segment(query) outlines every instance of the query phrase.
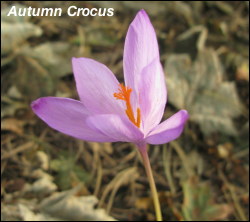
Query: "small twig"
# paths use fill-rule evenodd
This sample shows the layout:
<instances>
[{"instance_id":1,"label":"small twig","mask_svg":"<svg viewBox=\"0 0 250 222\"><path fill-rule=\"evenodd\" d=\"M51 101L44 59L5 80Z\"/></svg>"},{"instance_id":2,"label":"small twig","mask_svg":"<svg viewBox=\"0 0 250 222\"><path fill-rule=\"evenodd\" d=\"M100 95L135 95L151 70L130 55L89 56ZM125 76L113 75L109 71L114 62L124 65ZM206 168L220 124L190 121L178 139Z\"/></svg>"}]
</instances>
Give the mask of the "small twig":
<instances>
[{"instance_id":1,"label":"small twig","mask_svg":"<svg viewBox=\"0 0 250 222\"><path fill-rule=\"evenodd\" d=\"M35 145L38 145L31 141L29 142L28 142L24 144L17 147L16 149L12 150L9 152L4 153L1 157L1 160L3 160L11 157L21 152L23 152L29 149L34 148Z\"/></svg>"},{"instance_id":2,"label":"small twig","mask_svg":"<svg viewBox=\"0 0 250 222\"><path fill-rule=\"evenodd\" d=\"M188 159L185 153L181 147L178 143L179 142L173 141L169 144L171 144L179 156L182 161L184 168L186 171L189 177L193 176L194 174L193 170L192 169L189 165Z\"/></svg>"},{"instance_id":3,"label":"small twig","mask_svg":"<svg viewBox=\"0 0 250 222\"><path fill-rule=\"evenodd\" d=\"M99 192L101 186L103 174L102 166L100 158L97 163L97 174L96 183L94 191L94 195L97 196Z\"/></svg>"},{"instance_id":4,"label":"small twig","mask_svg":"<svg viewBox=\"0 0 250 222\"><path fill-rule=\"evenodd\" d=\"M175 185L174 186L173 178L171 172L171 165L172 153L172 149L167 147L168 146L167 143L164 147L163 152L163 164L166 177L169 184L169 185L171 192L171 193L173 196L176 192Z\"/></svg>"},{"instance_id":5,"label":"small twig","mask_svg":"<svg viewBox=\"0 0 250 222\"><path fill-rule=\"evenodd\" d=\"M235 187L228 181L226 177L220 169L219 171L219 175L222 179L229 191L231 195L231 197L233 201L235 208L239 216L242 221L246 221L248 220L240 204L240 202L237 195L235 191Z\"/></svg>"},{"instance_id":6,"label":"small twig","mask_svg":"<svg viewBox=\"0 0 250 222\"><path fill-rule=\"evenodd\" d=\"M99 207L103 205L104 201L109 193L111 192L111 193L107 209L108 213L109 212L112 206L115 195L121 185L128 183L132 180L130 179L136 179L138 175L137 174L137 170L135 167L131 167L126 169L125 169L117 174L115 178L107 185L102 194L102 196L100 200L98 205Z\"/></svg>"},{"instance_id":7,"label":"small twig","mask_svg":"<svg viewBox=\"0 0 250 222\"><path fill-rule=\"evenodd\" d=\"M240 158L245 157L249 155L249 149L245 149L243 150L242 150L234 154L233 155L234 158Z\"/></svg>"}]
</instances>

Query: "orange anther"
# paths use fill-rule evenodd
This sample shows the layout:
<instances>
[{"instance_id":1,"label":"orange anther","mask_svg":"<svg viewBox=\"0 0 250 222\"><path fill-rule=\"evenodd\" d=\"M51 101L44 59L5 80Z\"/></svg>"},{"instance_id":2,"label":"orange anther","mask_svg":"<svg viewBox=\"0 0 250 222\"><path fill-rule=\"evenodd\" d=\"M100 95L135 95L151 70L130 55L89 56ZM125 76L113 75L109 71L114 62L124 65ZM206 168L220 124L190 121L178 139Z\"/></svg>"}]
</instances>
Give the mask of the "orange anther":
<instances>
[{"instance_id":1,"label":"orange anther","mask_svg":"<svg viewBox=\"0 0 250 222\"><path fill-rule=\"evenodd\" d=\"M131 122L137 126L139 129L140 125L140 121L141 119L140 114L140 110L141 109L137 108L137 118L135 119L133 111L130 100L130 96L132 91L132 89L123 85L124 84L119 84L118 93L115 93L113 94L116 99L123 100L126 102L126 107L127 109L125 111L127 115Z\"/></svg>"}]
</instances>

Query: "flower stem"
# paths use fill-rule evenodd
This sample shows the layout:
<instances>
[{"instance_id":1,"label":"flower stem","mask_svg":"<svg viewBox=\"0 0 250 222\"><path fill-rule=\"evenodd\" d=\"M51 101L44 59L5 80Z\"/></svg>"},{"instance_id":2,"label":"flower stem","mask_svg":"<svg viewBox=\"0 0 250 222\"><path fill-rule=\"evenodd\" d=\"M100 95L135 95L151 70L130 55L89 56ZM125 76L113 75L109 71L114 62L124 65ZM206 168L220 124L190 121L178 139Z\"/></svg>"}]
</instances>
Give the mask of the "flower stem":
<instances>
[{"instance_id":1,"label":"flower stem","mask_svg":"<svg viewBox=\"0 0 250 222\"><path fill-rule=\"evenodd\" d=\"M139 146L139 150L143 159L144 166L147 174L148 180L150 185L151 193L152 193L155 210L156 218L157 221L162 221L162 216L160 204L156 187L150 163L146 147L146 144L143 144L143 146Z\"/></svg>"}]
</instances>

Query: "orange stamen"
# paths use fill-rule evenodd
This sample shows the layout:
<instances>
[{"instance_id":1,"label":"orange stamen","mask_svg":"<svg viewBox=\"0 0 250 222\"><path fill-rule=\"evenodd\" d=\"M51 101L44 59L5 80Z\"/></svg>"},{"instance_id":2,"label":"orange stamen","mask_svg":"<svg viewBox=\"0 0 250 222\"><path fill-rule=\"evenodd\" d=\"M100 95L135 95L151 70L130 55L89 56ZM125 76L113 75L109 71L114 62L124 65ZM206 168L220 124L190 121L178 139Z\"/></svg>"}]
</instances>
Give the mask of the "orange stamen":
<instances>
[{"instance_id":1,"label":"orange stamen","mask_svg":"<svg viewBox=\"0 0 250 222\"><path fill-rule=\"evenodd\" d=\"M141 118L140 114L140 110L141 109L137 108L137 122L138 126L137 126L139 129L140 125Z\"/></svg>"},{"instance_id":2,"label":"orange stamen","mask_svg":"<svg viewBox=\"0 0 250 222\"><path fill-rule=\"evenodd\" d=\"M113 94L116 99L123 100L126 102L126 107L127 109L125 111L127 115L131 122L139 128L140 126L141 117L140 116L140 110L141 109L137 108L137 118L135 119L133 111L130 100L130 96L132 91L132 89L123 85L124 84L119 84L119 86L118 93L115 93Z\"/></svg>"}]
</instances>

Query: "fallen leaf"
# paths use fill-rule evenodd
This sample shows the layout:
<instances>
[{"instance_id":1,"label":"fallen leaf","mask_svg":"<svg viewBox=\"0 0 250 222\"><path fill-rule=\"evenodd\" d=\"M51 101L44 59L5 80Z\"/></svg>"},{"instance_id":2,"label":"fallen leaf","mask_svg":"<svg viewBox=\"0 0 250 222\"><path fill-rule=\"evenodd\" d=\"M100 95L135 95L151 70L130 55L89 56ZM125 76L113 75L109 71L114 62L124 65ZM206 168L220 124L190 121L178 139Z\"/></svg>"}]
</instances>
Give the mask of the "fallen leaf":
<instances>
[{"instance_id":1,"label":"fallen leaf","mask_svg":"<svg viewBox=\"0 0 250 222\"><path fill-rule=\"evenodd\" d=\"M238 116L242 113L242 105L239 99L234 82L223 81L223 70L217 54L213 49L203 49L198 52L197 59L193 62L188 54L173 54L168 57L165 66L165 70L167 74L167 83L169 95L169 101L178 108L187 109L190 115L190 119L199 124L204 134L209 134L218 131L230 135L237 135L237 131L232 121L232 119Z\"/></svg>"},{"instance_id":2,"label":"fallen leaf","mask_svg":"<svg viewBox=\"0 0 250 222\"><path fill-rule=\"evenodd\" d=\"M64 220L75 221L116 221L115 219L106 214L106 212L102 209L95 209L94 207L98 201L95 196L76 196L77 192L81 189L81 186L78 186L73 189L65 192L56 193L42 201L40 207L41 211L54 216L60 218Z\"/></svg>"},{"instance_id":3,"label":"fallen leaf","mask_svg":"<svg viewBox=\"0 0 250 222\"><path fill-rule=\"evenodd\" d=\"M37 151L36 153L37 161L39 162L41 169L45 170L46 172L49 168L49 157L45 152L41 151Z\"/></svg>"},{"instance_id":4,"label":"fallen leaf","mask_svg":"<svg viewBox=\"0 0 250 222\"><path fill-rule=\"evenodd\" d=\"M34 209L30 209L30 207L26 205L22 204L19 204L18 206L20 214L21 217L23 221L63 221L59 219L45 214L37 213L36 213Z\"/></svg>"},{"instance_id":5,"label":"fallen leaf","mask_svg":"<svg viewBox=\"0 0 250 222\"><path fill-rule=\"evenodd\" d=\"M228 142L227 143L221 144L220 143L217 147L217 151L220 158L226 159L231 155L232 155L233 144L232 144Z\"/></svg>"},{"instance_id":6,"label":"fallen leaf","mask_svg":"<svg viewBox=\"0 0 250 222\"><path fill-rule=\"evenodd\" d=\"M41 28L33 24L29 23L19 23L13 24L11 23L1 22L1 41L5 44L1 44L1 55L9 53L15 49L20 47L20 45L24 44L25 40L33 36L39 36L43 33L42 32Z\"/></svg>"},{"instance_id":7,"label":"fallen leaf","mask_svg":"<svg viewBox=\"0 0 250 222\"><path fill-rule=\"evenodd\" d=\"M25 123L24 121L16 119L17 118L5 118L7 119L3 119L1 125L1 131L10 131L20 135L23 134L23 127Z\"/></svg>"},{"instance_id":8,"label":"fallen leaf","mask_svg":"<svg viewBox=\"0 0 250 222\"><path fill-rule=\"evenodd\" d=\"M27 15L23 16L8 16L8 14L11 9L13 5L11 5L5 8L2 8L1 13L1 20L5 22L12 23L22 23L27 22L29 21L31 17ZM17 10L26 8L25 7L25 6L18 3L15 3L14 5L16 9Z\"/></svg>"},{"instance_id":9,"label":"fallen leaf","mask_svg":"<svg viewBox=\"0 0 250 222\"><path fill-rule=\"evenodd\" d=\"M25 192L28 193L35 193L37 195L47 195L51 193L52 193L57 190L57 186L50 180L49 181L48 177L44 177L39 179L31 185L26 184L25 188Z\"/></svg>"},{"instance_id":10,"label":"fallen leaf","mask_svg":"<svg viewBox=\"0 0 250 222\"><path fill-rule=\"evenodd\" d=\"M152 198L148 197L144 197L142 198L138 198L135 203L135 207L139 209L147 210L150 209L151 205L152 207L153 201L152 203Z\"/></svg>"},{"instance_id":11,"label":"fallen leaf","mask_svg":"<svg viewBox=\"0 0 250 222\"><path fill-rule=\"evenodd\" d=\"M1 98L1 118L8 117L13 117L17 111L17 110L22 109L27 109L27 104L24 103L20 101L17 101L5 95L4 94Z\"/></svg>"},{"instance_id":12,"label":"fallen leaf","mask_svg":"<svg viewBox=\"0 0 250 222\"><path fill-rule=\"evenodd\" d=\"M244 80L249 82L249 63L248 61L243 63L238 67L237 66L236 75L236 79L239 80Z\"/></svg>"},{"instance_id":13,"label":"fallen leaf","mask_svg":"<svg viewBox=\"0 0 250 222\"><path fill-rule=\"evenodd\" d=\"M48 72L48 74L54 77L62 77L68 74L72 73L72 66L70 62L72 58L73 57L77 57L78 53L77 47L68 43L64 42L48 42L39 45L35 47L29 47L23 48L21 52L19 54L33 59L44 69Z\"/></svg>"},{"instance_id":14,"label":"fallen leaf","mask_svg":"<svg viewBox=\"0 0 250 222\"><path fill-rule=\"evenodd\" d=\"M28 56L18 56L16 59L16 70L11 76L12 80L20 93L24 96L26 100L31 101L35 99L40 97L54 94L56 82L56 79L51 75L50 74L47 69L42 66L40 62L33 58Z\"/></svg>"},{"instance_id":15,"label":"fallen leaf","mask_svg":"<svg viewBox=\"0 0 250 222\"><path fill-rule=\"evenodd\" d=\"M4 55L13 51L22 46L29 37L41 36L42 34L42 29L38 26L29 22L29 21L31 17L29 16L7 16L7 15L10 10L12 6L6 8L1 11L1 42L5 43L1 45L1 55ZM24 8L25 7L19 4L15 4L16 10L18 10L22 8Z\"/></svg>"}]
</instances>

